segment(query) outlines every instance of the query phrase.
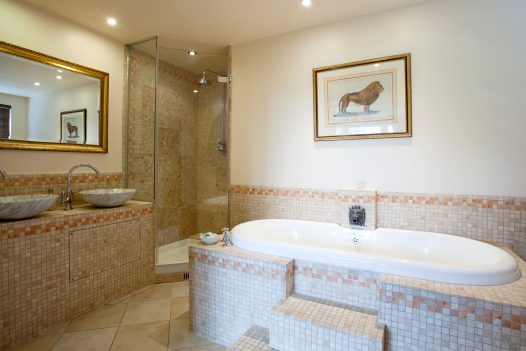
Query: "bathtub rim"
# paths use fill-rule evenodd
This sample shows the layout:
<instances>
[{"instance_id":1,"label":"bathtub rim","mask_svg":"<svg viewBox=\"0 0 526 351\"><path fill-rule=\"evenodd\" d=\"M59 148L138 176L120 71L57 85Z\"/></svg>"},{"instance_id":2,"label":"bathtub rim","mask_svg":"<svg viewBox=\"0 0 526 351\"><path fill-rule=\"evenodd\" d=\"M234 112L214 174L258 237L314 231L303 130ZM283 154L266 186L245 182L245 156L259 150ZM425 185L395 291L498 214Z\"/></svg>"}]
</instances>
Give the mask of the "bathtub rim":
<instances>
[{"instance_id":1,"label":"bathtub rim","mask_svg":"<svg viewBox=\"0 0 526 351\"><path fill-rule=\"evenodd\" d=\"M349 269L365 270L381 274L386 274L447 284L470 286L494 286L510 284L521 278L522 274L519 264L511 254L502 248L477 240L445 233L425 232L402 229L384 228L368 229L373 230L384 229L408 232L423 233L470 241L489 247L497 252L502 259L508 262L499 262L499 265L479 265L477 271L471 266L465 268L438 262L429 263L421 260L402 259L396 259L389 262L373 263L364 259L366 255L359 253L352 253L357 256L359 260L347 260L337 256L342 250L319 248L307 245L300 245L281 242L243 237L239 233L239 226L248 223L253 223L263 221L296 221L306 223L326 224L340 226L334 223L287 219L258 219L260 220L249 221L236 225L232 230L232 239L236 247L246 250L260 253L333 266L339 266ZM393 265L394 263L407 267L412 264L421 266L419 270L408 273L397 271ZM506 263L511 265L507 270L497 267ZM449 279L444 279L444 269L448 270ZM361 257L362 262L358 262ZM489 266L494 266L492 270ZM295 254L290 255L291 251ZM482 266L484 270L480 271Z\"/></svg>"}]
</instances>

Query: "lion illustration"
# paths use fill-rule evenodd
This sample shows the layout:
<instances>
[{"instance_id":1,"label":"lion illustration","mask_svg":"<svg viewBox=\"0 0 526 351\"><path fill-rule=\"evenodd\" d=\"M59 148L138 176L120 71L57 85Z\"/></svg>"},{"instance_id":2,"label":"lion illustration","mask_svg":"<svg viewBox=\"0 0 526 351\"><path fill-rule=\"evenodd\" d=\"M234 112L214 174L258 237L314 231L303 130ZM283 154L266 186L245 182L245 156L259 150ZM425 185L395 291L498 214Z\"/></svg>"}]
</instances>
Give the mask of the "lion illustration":
<instances>
[{"instance_id":1,"label":"lion illustration","mask_svg":"<svg viewBox=\"0 0 526 351\"><path fill-rule=\"evenodd\" d=\"M347 114L347 108L351 102L364 106L364 112L369 114L369 109L372 104L379 98L380 93L384 91L383 87L379 81L374 81L368 85L363 89L361 91L357 92L348 93L342 96L339 102L339 115L343 115Z\"/></svg>"},{"instance_id":2,"label":"lion illustration","mask_svg":"<svg viewBox=\"0 0 526 351\"><path fill-rule=\"evenodd\" d=\"M78 138L78 127L73 125L69 122L68 122L66 126L69 133L69 137L72 138ZM75 133L75 135L74 136L71 134Z\"/></svg>"}]
</instances>

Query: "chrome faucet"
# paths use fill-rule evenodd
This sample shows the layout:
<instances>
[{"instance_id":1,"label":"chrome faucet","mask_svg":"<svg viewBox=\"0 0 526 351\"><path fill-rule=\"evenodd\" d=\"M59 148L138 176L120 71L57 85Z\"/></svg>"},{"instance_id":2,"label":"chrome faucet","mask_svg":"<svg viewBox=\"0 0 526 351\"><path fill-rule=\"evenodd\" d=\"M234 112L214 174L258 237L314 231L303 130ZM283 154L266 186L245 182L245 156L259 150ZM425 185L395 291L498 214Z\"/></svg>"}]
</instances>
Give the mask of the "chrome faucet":
<instances>
[{"instance_id":1,"label":"chrome faucet","mask_svg":"<svg viewBox=\"0 0 526 351\"><path fill-rule=\"evenodd\" d=\"M66 187L66 191L61 193L61 200L65 205L64 210L71 210L72 208L72 202L74 197L74 193L71 189L71 178L73 171L77 169L77 168L84 167L90 168L96 173L97 177L100 177L100 173L98 169L92 165L88 164L80 164L73 166L69 171L67 177Z\"/></svg>"},{"instance_id":2,"label":"chrome faucet","mask_svg":"<svg viewBox=\"0 0 526 351\"><path fill-rule=\"evenodd\" d=\"M227 246L233 246L232 238L231 236L231 232L229 228L224 228L222 229L223 237L223 246L229 247Z\"/></svg>"},{"instance_id":3,"label":"chrome faucet","mask_svg":"<svg viewBox=\"0 0 526 351\"><path fill-rule=\"evenodd\" d=\"M4 181L7 181L9 178L6 172L2 169L0 169L0 173Z\"/></svg>"}]
</instances>

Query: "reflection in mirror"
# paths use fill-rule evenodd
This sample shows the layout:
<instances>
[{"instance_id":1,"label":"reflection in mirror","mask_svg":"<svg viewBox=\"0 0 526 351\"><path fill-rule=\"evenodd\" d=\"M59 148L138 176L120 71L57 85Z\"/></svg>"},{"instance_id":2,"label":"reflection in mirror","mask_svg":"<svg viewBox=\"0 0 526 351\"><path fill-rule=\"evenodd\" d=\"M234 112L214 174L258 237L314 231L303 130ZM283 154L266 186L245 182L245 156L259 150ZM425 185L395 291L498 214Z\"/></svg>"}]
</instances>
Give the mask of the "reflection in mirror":
<instances>
[{"instance_id":1,"label":"reflection in mirror","mask_svg":"<svg viewBox=\"0 0 526 351\"><path fill-rule=\"evenodd\" d=\"M9 44L0 42L0 148L44 150L101 152L107 152L107 96L108 74L54 58Z\"/></svg>"}]
</instances>

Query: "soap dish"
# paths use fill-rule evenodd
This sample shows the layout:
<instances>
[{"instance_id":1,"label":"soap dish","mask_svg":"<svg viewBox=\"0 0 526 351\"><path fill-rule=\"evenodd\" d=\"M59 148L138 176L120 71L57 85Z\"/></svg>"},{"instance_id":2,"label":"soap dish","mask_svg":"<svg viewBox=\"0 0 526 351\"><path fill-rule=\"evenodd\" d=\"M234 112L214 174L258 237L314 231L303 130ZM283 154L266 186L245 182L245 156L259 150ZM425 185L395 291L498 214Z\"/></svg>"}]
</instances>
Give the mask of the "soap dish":
<instances>
[{"instance_id":1,"label":"soap dish","mask_svg":"<svg viewBox=\"0 0 526 351\"><path fill-rule=\"evenodd\" d=\"M200 234L200 238L203 243L207 245L209 245L217 243L219 239L219 237L217 234L210 232L206 232L208 233L204 233Z\"/></svg>"}]
</instances>

